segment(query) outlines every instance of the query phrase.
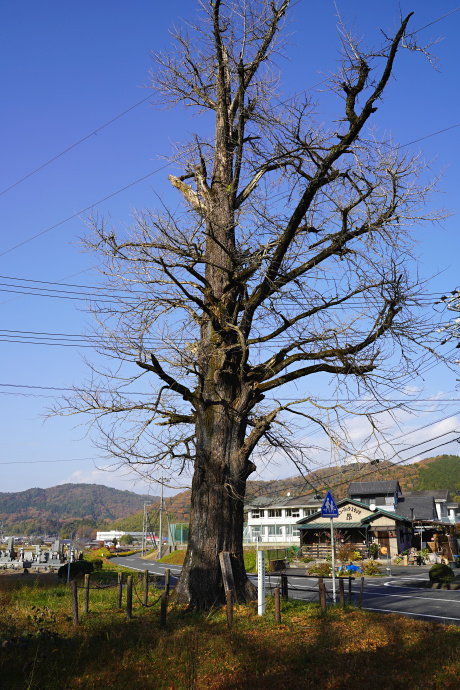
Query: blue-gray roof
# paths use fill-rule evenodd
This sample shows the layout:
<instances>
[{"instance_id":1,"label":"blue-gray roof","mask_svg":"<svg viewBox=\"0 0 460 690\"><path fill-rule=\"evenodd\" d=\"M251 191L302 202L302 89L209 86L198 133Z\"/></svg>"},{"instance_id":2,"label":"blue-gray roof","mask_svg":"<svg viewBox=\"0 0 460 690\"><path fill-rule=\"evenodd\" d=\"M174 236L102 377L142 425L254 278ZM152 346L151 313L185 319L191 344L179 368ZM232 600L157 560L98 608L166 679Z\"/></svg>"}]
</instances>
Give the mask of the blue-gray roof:
<instances>
[{"instance_id":1,"label":"blue-gray roof","mask_svg":"<svg viewBox=\"0 0 460 690\"><path fill-rule=\"evenodd\" d=\"M397 480L390 480L386 481L356 482L351 482L348 488L347 494L351 497L353 496L375 496L379 494L390 495L396 493L401 494L401 488Z\"/></svg>"}]
</instances>

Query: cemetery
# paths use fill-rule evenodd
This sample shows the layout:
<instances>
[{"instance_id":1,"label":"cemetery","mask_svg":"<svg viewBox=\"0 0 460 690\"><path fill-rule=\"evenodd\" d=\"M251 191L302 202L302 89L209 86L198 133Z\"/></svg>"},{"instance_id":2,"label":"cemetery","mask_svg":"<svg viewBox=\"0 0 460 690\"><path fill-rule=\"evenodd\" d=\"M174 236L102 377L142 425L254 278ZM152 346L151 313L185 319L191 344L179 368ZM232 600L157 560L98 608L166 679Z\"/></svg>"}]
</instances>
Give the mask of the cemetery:
<instances>
[{"instance_id":1,"label":"cemetery","mask_svg":"<svg viewBox=\"0 0 460 690\"><path fill-rule=\"evenodd\" d=\"M6 551L0 550L0 569L31 569L36 571L41 569L48 570L56 570L67 561L67 557L64 553L64 546L59 539L56 539L49 550L44 550L40 544L35 546L35 551L26 550L22 544L17 551L14 547L14 541L13 537L9 537L7 541ZM70 551L70 562L74 561L76 557L75 548Z\"/></svg>"}]
</instances>

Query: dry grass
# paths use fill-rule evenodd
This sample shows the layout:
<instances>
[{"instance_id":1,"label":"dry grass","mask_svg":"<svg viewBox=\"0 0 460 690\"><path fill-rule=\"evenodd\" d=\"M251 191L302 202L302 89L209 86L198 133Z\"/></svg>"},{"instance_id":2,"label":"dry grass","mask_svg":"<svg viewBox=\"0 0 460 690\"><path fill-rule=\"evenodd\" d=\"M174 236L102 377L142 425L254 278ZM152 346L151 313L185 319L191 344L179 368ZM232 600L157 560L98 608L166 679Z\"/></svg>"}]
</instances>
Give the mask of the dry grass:
<instances>
[{"instance_id":1,"label":"dry grass","mask_svg":"<svg viewBox=\"0 0 460 690\"><path fill-rule=\"evenodd\" d=\"M176 550L159 560L158 562L170 564L175 565L183 565L185 560L186 550Z\"/></svg>"},{"instance_id":2,"label":"dry grass","mask_svg":"<svg viewBox=\"0 0 460 690\"><path fill-rule=\"evenodd\" d=\"M115 603L115 589L91 590L90 612L74 629L70 616L70 593L68 588L51 580L0 578L0 688L34 690L88 688L170 689L208 688L219 690L288 688L292 690L350 688L457 688L460 680L460 628L415 621L395 615L379 615L353 609L330 609L326 617L321 617L317 606L291 602L283 605L281 626L274 623L272 604L268 601L266 617L259 618L255 604L235 608L233 630L227 633L224 609L218 609L209 614L188 613L181 607L169 606L167 628L160 631L158 603L145 610L134 593L133 620L126 622L124 611L117 611ZM149 601L154 602L159 592L152 590Z\"/></svg>"}]
</instances>

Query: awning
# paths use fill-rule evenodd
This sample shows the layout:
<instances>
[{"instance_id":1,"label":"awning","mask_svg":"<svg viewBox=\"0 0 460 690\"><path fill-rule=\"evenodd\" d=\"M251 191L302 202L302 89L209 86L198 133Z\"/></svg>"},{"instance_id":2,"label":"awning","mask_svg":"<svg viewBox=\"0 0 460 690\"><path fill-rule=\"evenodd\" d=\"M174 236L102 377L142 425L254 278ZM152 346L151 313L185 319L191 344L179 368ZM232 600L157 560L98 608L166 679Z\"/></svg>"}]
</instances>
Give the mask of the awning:
<instances>
[{"instance_id":1,"label":"awning","mask_svg":"<svg viewBox=\"0 0 460 690\"><path fill-rule=\"evenodd\" d=\"M330 530L330 523L308 523L306 524L300 524L296 527L301 530L314 530L318 531L323 530ZM360 522L338 522L334 521L333 525L335 529L342 529L340 530L349 529L360 528L364 529L366 527Z\"/></svg>"}]
</instances>

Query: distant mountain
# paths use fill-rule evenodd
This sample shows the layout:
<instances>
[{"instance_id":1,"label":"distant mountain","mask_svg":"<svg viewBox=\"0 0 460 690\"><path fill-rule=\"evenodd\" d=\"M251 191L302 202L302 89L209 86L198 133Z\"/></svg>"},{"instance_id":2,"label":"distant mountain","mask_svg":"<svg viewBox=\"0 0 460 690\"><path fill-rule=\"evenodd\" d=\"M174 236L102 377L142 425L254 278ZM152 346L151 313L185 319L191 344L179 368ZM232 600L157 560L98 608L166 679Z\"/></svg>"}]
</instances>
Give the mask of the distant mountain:
<instances>
[{"instance_id":1,"label":"distant mountain","mask_svg":"<svg viewBox=\"0 0 460 690\"><path fill-rule=\"evenodd\" d=\"M66 484L46 489L36 489L15 493L0 493L0 523L4 522L4 531L18 533L58 533L62 526L74 520L96 527L137 531L142 530L144 502L150 502L151 528L158 530L158 516L159 498L92 484ZM443 455L407 465L383 461L376 464L356 463L316 470L303 477L296 476L285 479L266 481L248 481L245 502L258 495L294 496L319 492L322 497L329 488L336 499L344 498L350 481L390 480L397 479L403 491L416 490L447 489L460 501L460 456ZM166 508L171 522L188 522L190 514L190 489L165 500Z\"/></svg>"},{"instance_id":2,"label":"distant mountain","mask_svg":"<svg viewBox=\"0 0 460 690\"><path fill-rule=\"evenodd\" d=\"M111 521L128 516L143 508L144 501L154 502L160 500L156 497L147 496L95 484L72 484L68 483L46 489L34 488L26 491L11 493L0 493L0 523L4 522L4 532L12 531L30 533L57 533L61 526L73 519L95 525L103 521Z\"/></svg>"},{"instance_id":3,"label":"distant mountain","mask_svg":"<svg viewBox=\"0 0 460 690\"><path fill-rule=\"evenodd\" d=\"M280 480L260 481L248 481L245 502L256 496L263 495L286 496L289 491L292 497L319 492L323 497L329 488L336 499L344 498L351 481L391 480L397 478L403 491L435 489L448 489L452 496L460 500L460 456L442 455L407 465L383 461L374 464L366 463L356 463L315 470L304 477L296 476ZM190 514L190 489L164 500L172 522L188 522ZM125 520L117 521L116 526L120 529L142 529L142 512ZM151 508L152 524L157 526L158 516L158 504Z\"/></svg>"}]
</instances>

